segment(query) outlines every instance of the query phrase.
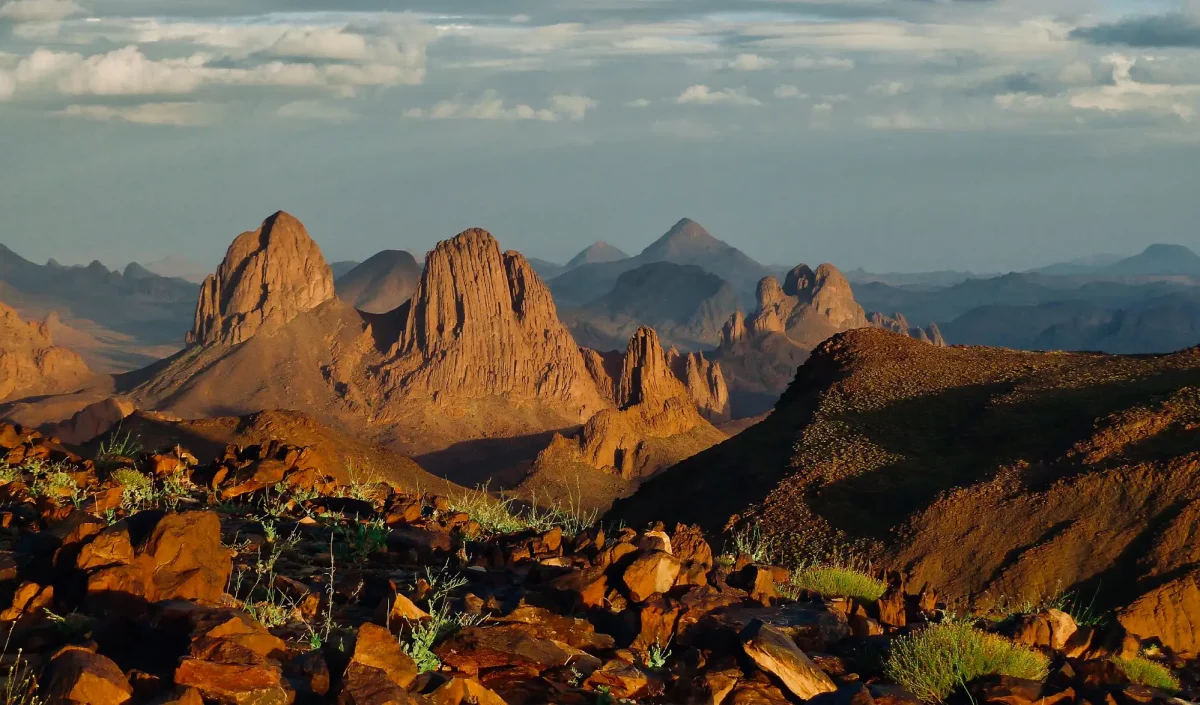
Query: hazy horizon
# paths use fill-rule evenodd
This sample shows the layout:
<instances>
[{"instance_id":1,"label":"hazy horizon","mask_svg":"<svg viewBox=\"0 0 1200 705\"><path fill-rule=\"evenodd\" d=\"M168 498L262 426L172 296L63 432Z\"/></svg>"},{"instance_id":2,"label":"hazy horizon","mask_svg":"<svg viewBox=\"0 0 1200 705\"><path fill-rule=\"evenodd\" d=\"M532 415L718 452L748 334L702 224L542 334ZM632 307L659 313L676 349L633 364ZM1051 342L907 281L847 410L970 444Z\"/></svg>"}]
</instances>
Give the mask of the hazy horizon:
<instances>
[{"instance_id":1,"label":"hazy horizon","mask_svg":"<svg viewBox=\"0 0 1200 705\"><path fill-rule=\"evenodd\" d=\"M1200 1L978 0L776 0L657 2L648 0L383 2L379 0L251 0L243 3L145 0L0 0L0 196L0 241L31 261L146 263L171 255L214 266L232 239L280 208L302 219L330 261L363 259L384 248L420 252L470 226L486 227L508 248L560 264L600 238L634 255L685 215L765 265L830 262L841 268L886 272L957 270L985 273L1020 271L1100 253L1135 254L1154 242L1200 248L1200 199L1195 198L1195 165L1200 159Z\"/></svg>"}]
</instances>

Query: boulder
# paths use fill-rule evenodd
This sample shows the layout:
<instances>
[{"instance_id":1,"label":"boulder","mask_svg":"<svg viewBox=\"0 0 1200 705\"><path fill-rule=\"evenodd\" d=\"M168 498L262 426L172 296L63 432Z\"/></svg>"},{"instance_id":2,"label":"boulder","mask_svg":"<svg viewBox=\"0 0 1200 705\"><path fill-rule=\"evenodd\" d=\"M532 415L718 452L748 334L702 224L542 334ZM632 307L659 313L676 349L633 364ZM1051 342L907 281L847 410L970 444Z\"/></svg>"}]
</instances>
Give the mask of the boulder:
<instances>
[{"instance_id":1,"label":"boulder","mask_svg":"<svg viewBox=\"0 0 1200 705\"><path fill-rule=\"evenodd\" d=\"M638 556L625 570L622 575L622 580L634 602L645 602L654 595L666 593L673 587L681 569L681 562L671 554L660 551L651 551Z\"/></svg>"},{"instance_id":2,"label":"boulder","mask_svg":"<svg viewBox=\"0 0 1200 705\"><path fill-rule=\"evenodd\" d=\"M80 648L68 648L61 652L51 661L42 688L49 703L67 703L79 705L120 705L132 699L133 689L118 665L106 657Z\"/></svg>"},{"instance_id":3,"label":"boulder","mask_svg":"<svg viewBox=\"0 0 1200 705\"><path fill-rule=\"evenodd\" d=\"M740 635L743 651L760 668L778 677L797 698L807 700L821 694L835 691L836 687L831 679L808 658L786 634L755 619Z\"/></svg>"},{"instance_id":4,"label":"boulder","mask_svg":"<svg viewBox=\"0 0 1200 705\"><path fill-rule=\"evenodd\" d=\"M1179 652L1195 653L1200 651L1200 568L1162 585L1147 593L1119 612L1117 616L1119 622L1129 633L1142 638L1158 638L1165 645Z\"/></svg>"}]
</instances>

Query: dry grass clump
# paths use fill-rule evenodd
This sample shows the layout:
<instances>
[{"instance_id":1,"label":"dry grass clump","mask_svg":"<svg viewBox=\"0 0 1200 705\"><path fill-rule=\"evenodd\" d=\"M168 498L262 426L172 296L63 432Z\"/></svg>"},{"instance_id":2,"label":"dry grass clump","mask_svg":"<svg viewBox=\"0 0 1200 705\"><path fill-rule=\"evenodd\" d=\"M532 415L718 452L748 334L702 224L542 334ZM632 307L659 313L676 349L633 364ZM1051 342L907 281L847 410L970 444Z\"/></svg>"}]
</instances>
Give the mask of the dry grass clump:
<instances>
[{"instance_id":1,"label":"dry grass clump","mask_svg":"<svg viewBox=\"0 0 1200 705\"><path fill-rule=\"evenodd\" d=\"M1144 686L1156 688L1170 692L1177 692L1180 688L1180 683L1177 677L1164 665L1140 656L1130 658L1113 658L1113 662L1118 666L1133 683Z\"/></svg>"},{"instance_id":2,"label":"dry grass clump","mask_svg":"<svg viewBox=\"0 0 1200 705\"><path fill-rule=\"evenodd\" d=\"M967 623L945 621L900 639L894 643L885 666L886 675L925 702L931 703L942 702L957 688L964 687L973 680L987 675L1003 675L1037 681L1044 680L1048 674L1049 661L1046 656L1030 648L1018 645L1002 637L984 632Z\"/></svg>"}]
</instances>

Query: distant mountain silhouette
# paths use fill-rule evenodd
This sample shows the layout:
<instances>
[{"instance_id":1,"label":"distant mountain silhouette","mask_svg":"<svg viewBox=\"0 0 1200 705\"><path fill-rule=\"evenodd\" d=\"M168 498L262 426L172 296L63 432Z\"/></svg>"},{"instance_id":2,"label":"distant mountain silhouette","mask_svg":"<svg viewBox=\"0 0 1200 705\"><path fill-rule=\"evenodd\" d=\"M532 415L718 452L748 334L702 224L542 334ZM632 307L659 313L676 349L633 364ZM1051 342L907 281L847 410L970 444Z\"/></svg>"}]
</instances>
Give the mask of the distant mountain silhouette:
<instances>
[{"instance_id":1,"label":"distant mountain silhouette","mask_svg":"<svg viewBox=\"0 0 1200 705\"><path fill-rule=\"evenodd\" d=\"M1141 254L1118 261L1104 268L1104 272L1120 274L1127 276L1185 276L1200 277L1200 256L1185 246L1164 244L1153 244L1146 248Z\"/></svg>"},{"instance_id":2,"label":"distant mountain silhouette","mask_svg":"<svg viewBox=\"0 0 1200 705\"><path fill-rule=\"evenodd\" d=\"M98 372L127 370L150 362L178 349L191 322L197 286L183 279L162 277L135 263L128 265L123 272L112 271L96 260L86 266L64 266L52 260L45 265L35 264L0 244L0 301L10 306L27 320L45 320L53 313L58 314L50 323L59 344L69 345L82 356L90 368Z\"/></svg>"},{"instance_id":3,"label":"distant mountain silhouette","mask_svg":"<svg viewBox=\"0 0 1200 705\"><path fill-rule=\"evenodd\" d=\"M629 258L629 255L618 248L604 241L597 241L580 252L564 266L567 271L588 264L612 262Z\"/></svg>"},{"instance_id":4,"label":"distant mountain silhouette","mask_svg":"<svg viewBox=\"0 0 1200 705\"><path fill-rule=\"evenodd\" d=\"M696 265L681 265L668 262L652 262L622 273L609 293L581 308L563 312L563 317L579 344L601 350L620 349L642 325L653 327L665 344L686 351L715 347L719 343L722 326L739 308L739 297L730 283Z\"/></svg>"},{"instance_id":5,"label":"distant mountain silhouette","mask_svg":"<svg viewBox=\"0 0 1200 705\"><path fill-rule=\"evenodd\" d=\"M545 280L551 279L563 273L566 268L560 264L536 258L528 258L529 264L540 277Z\"/></svg>"},{"instance_id":6,"label":"distant mountain silhouette","mask_svg":"<svg viewBox=\"0 0 1200 705\"><path fill-rule=\"evenodd\" d=\"M747 305L752 305L758 282L772 273L768 268L752 259L736 248L714 237L699 224L685 217L635 257L614 261L585 264L550 282L551 290L560 304L578 306L592 301L608 293L622 273L653 262L668 262L681 265L695 265L729 282Z\"/></svg>"},{"instance_id":7,"label":"distant mountain silhouette","mask_svg":"<svg viewBox=\"0 0 1200 705\"><path fill-rule=\"evenodd\" d=\"M340 278L362 263L355 260L348 260L346 261L339 261L330 263L330 267L334 275L335 279Z\"/></svg>"},{"instance_id":8,"label":"distant mountain silhouette","mask_svg":"<svg viewBox=\"0 0 1200 705\"><path fill-rule=\"evenodd\" d=\"M360 310L370 313L385 313L396 308L408 300L415 290L422 271L422 266L409 252L398 250L385 250L371 257L336 279L336 290L339 298Z\"/></svg>"}]
</instances>

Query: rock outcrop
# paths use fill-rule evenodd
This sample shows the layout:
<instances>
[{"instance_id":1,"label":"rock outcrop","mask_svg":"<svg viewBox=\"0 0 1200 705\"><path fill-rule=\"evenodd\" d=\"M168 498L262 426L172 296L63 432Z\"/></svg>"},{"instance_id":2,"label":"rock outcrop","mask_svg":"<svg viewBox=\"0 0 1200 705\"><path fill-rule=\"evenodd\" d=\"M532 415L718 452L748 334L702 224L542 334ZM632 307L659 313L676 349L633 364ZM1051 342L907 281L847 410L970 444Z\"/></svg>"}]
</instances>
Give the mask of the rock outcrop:
<instances>
[{"instance_id":1,"label":"rock outcrop","mask_svg":"<svg viewBox=\"0 0 1200 705\"><path fill-rule=\"evenodd\" d=\"M596 384L609 392L617 407L594 415L572 439L557 438L534 466L535 473L568 447L576 452L580 461L593 468L616 474L627 480L645 477L724 438L701 414L700 408L719 418L727 413L727 395L719 366L710 364L698 353L680 365L674 363L679 357L664 351L654 330L642 327L631 339L615 377L609 376L616 360L604 361L595 355L589 368L597 375ZM677 368L686 376L682 379L676 375ZM689 367L691 378L685 382ZM689 387L696 387L695 397Z\"/></svg>"},{"instance_id":2,"label":"rock outcrop","mask_svg":"<svg viewBox=\"0 0 1200 705\"><path fill-rule=\"evenodd\" d=\"M427 255L425 269L412 299L394 314L402 331L392 350L392 358L382 368L383 384L390 394L439 402L496 396L515 400L536 401L565 411L582 421L610 404L598 393L575 341L559 320L550 292L522 255L516 252L502 253L496 240L485 230L472 229L441 243Z\"/></svg>"},{"instance_id":3,"label":"rock outcrop","mask_svg":"<svg viewBox=\"0 0 1200 705\"><path fill-rule=\"evenodd\" d=\"M937 323L932 323L927 327L911 326L904 314L898 312L893 316L888 316L880 312L876 312L871 315L870 320L871 327L887 330L911 337L938 347L946 347L946 342Z\"/></svg>"},{"instance_id":4,"label":"rock outcrop","mask_svg":"<svg viewBox=\"0 0 1200 705\"><path fill-rule=\"evenodd\" d=\"M768 410L790 382L798 365L803 363L812 349L835 334L859 328L875 327L890 330L939 346L946 345L935 323L926 329L912 328L900 313L894 318L875 313L870 319L857 302L847 278L835 267L827 262L814 270L802 263L788 272L781 286L776 277L766 277L758 283L756 311L747 318L739 312L730 317L722 330L720 344L713 357L722 363L734 399L734 417L752 416Z\"/></svg>"},{"instance_id":5,"label":"rock outcrop","mask_svg":"<svg viewBox=\"0 0 1200 705\"><path fill-rule=\"evenodd\" d=\"M258 230L244 233L233 241L216 273L207 277L201 287L192 330L187 336L188 345L237 344L245 341L260 331L277 329L304 312L314 309L334 297L334 277L318 247L298 220L285 212L278 212L265 220Z\"/></svg>"},{"instance_id":6,"label":"rock outcrop","mask_svg":"<svg viewBox=\"0 0 1200 705\"><path fill-rule=\"evenodd\" d=\"M0 401L29 396L69 391L93 375L80 356L66 348L54 346L47 323L27 323L12 309L0 302Z\"/></svg>"}]
</instances>

